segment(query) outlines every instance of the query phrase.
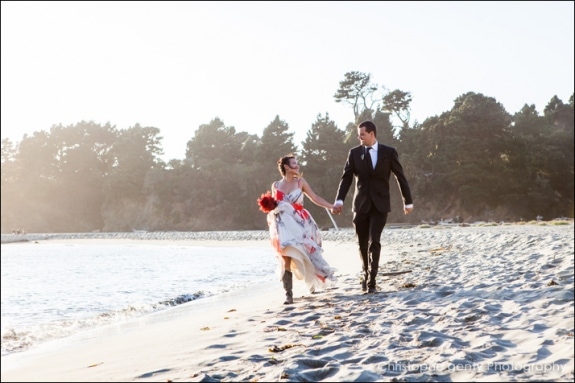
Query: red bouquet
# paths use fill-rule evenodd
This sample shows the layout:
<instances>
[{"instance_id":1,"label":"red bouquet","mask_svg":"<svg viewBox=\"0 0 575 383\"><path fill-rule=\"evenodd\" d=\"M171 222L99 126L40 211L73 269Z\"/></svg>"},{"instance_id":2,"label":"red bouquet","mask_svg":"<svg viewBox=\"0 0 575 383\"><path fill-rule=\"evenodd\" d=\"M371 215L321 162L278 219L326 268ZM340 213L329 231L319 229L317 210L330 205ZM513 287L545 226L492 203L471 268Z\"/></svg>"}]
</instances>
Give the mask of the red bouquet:
<instances>
[{"instance_id":1,"label":"red bouquet","mask_svg":"<svg viewBox=\"0 0 575 383\"><path fill-rule=\"evenodd\" d=\"M276 208L278 204L277 200L272 196L270 191L269 190L265 193L260 195L262 196L261 197L257 199L257 202L261 211L265 213L268 213Z\"/></svg>"}]
</instances>

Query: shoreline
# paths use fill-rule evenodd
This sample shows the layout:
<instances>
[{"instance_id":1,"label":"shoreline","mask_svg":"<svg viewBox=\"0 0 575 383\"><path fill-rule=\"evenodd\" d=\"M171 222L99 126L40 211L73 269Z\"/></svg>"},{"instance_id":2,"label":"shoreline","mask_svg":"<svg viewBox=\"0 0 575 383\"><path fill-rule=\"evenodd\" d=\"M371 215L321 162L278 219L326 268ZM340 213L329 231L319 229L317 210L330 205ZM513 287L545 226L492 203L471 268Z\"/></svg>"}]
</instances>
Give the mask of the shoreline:
<instances>
[{"instance_id":1,"label":"shoreline","mask_svg":"<svg viewBox=\"0 0 575 383\"><path fill-rule=\"evenodd\" d=\"M47 240L105 239L155 240L174 241L248 241L269 240L269 232L265 230L209 231L152 231L136 230L131 232L98 232L58 233L1 234L1 244ZM393 230L426 229L439 229L463 227L500 227L523 226L542 226L573 225L574 219L556 219L551 221L534 221L505 223L481 222L456 224L452 223L443 223L412 225L408 224L387 224L383 233ZM342 228L338 230L333 229L321 230L323 241L355 241L355 234L353 228Z\"/></svg>"},{"instance_id":2,"label":"shoreline","mask_svg":"<svg viewBox=\"0 0 575 383\"><path fill-rule=\"evenodd\" d=\"M517 225L485 227L441 227L384 231L377 294L362 294L358 284L359 264L355 239L324 239L325 260L338 269L338 283L336 288L309 295L300 281L294 280L294 305L283 305L283 290L280 282L270 286L257 284L240 294L178 306L167 313L149 316L123 328L110 329L84 342L2 358L2 381L388 381L392 379L414 381L572 381L574 377L573 226L567 225ZM269 246L260 239L230 242L215 239L190 241L190 245ZM407 270L411 273L397 275L384 274Z\"/></svg>"}]
</instances>

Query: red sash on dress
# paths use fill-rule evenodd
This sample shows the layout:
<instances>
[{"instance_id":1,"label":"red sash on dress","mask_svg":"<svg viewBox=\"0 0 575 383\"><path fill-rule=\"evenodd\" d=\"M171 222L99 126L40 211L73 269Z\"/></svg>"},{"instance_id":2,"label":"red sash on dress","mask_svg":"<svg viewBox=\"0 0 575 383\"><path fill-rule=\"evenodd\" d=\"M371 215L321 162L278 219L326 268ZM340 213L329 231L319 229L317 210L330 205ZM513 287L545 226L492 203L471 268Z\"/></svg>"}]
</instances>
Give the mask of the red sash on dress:
<instances>
[{"instance_id":1,"label":"red sash on dress","mask_svg":"<svg viewBox=\"0 0 575 383\"><path fill-rule=\"evenodd\" d=\"M307 220L309 218L309 214L307 210L305 209L304 208L302 204L292 203L292 205L297 212L302 218Z\"/></svg>"}]
</instances>

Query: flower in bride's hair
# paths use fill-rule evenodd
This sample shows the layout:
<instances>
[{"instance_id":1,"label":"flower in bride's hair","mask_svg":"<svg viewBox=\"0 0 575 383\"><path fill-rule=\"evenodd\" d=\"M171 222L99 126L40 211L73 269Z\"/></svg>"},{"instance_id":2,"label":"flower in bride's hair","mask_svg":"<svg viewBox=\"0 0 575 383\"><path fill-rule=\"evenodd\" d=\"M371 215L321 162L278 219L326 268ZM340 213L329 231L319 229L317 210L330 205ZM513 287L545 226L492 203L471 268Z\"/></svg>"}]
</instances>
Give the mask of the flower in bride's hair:
<instances>
[{"instance_id":1,"label":"flower in bride's hair","mask_svg":"<svg viewBox=\"0 0 575 383\"><path fill-rule=\"evenodd\" d=\"M277 200L272 196L270 191L269 190L265 193L261 194L260 198L257 199L257 202L261 211L265 213L268 213L276 208L278 204Z\"/></svg>"}]
</instances>

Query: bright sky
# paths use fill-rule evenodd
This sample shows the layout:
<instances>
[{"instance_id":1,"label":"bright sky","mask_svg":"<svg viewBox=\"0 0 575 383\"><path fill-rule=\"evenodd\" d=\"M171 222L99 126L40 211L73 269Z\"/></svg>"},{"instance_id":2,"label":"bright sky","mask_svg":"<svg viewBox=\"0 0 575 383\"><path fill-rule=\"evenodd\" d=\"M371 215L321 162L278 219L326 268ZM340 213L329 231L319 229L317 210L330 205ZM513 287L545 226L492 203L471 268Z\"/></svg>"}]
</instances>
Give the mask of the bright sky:
<instances>
[{"instance_id":1,"label":"bright sky","mask_svg":"<svg viewBox=\"0 0 575 383\"><path fill-rule=\"evenodd\" d=\"M185 158L186 145L199 127L218 117L228 126L260 136L276 114L289 125L299 146L319 114L328 114L341 130L353 119L352 107L334 102L334 96L346 72L357 71L371 74L373 82L392 90L399 89L413 94L411 123L451 110L455 98L470 90L498 100L511 115L527 104L534 104L540 113L554 94L566 103L574 90L574 1L468 2L264 2L141 2L51 2L1 1L1 136L18 143L24 135L60 124L73 125L83 120L125 129L138 124L160 128L165 160Z\"/></svg>"}]
</instances>

